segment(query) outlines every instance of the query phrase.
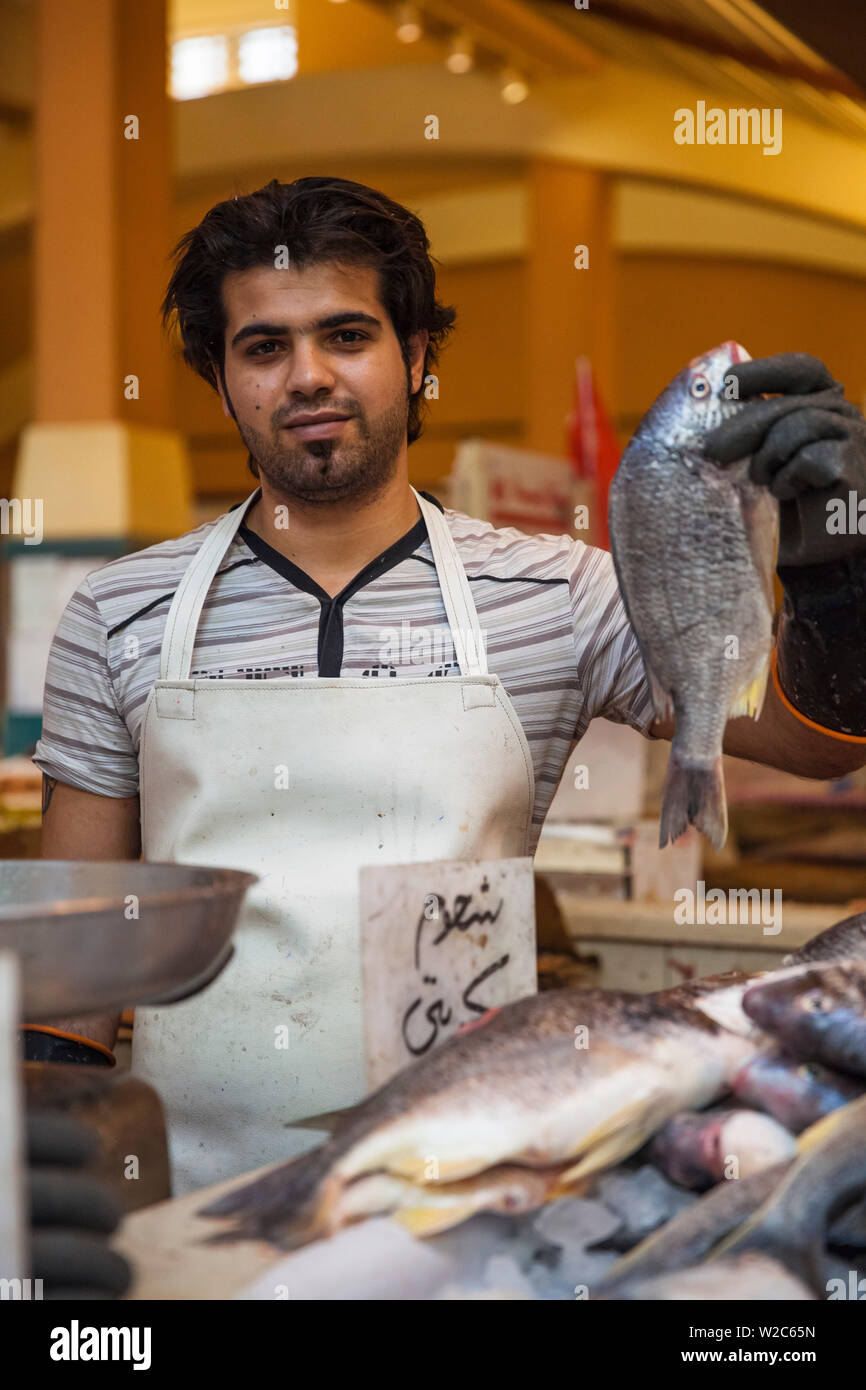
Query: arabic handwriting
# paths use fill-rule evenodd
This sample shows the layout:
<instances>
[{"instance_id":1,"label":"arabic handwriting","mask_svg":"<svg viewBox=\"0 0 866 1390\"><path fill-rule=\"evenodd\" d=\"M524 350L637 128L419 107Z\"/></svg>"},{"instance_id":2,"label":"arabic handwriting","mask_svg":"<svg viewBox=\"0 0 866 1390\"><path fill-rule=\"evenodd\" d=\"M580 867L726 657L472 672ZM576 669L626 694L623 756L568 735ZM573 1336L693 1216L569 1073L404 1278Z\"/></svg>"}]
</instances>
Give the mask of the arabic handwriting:
<instances>
[{"instance_id":1,"label":"arabic handwriting","mask_svg":"<svg viewBox=\"0 0 866 1390\"><path fill-rule=\"evenodd\" d=\"M510 959L510 954L506 953L479 973L463 992L462 999L464 1007L480 1014L486 1013L491 1006L485 1004L477 1003L469 997L477 987L493 974L504 967Z\"/></svg>"},{"instance_id":2,"label":"arabic handwriting","mask_svg":"<svg viewBox=\"0 0 866 1390\"><path fill-rule=\"evenodd\" d=\"M494 909L473 910L473 894L456 894L450 909L441 893L429 893L425 899L425 906L415 927L414 960L422 989L406 1010L402 1018L401 1031L406 1050L414 1057L420 1057L428 1052L454 1017L454 1010L442 995L429 1001L422 986L438 986L438 977L421 968L422 936L425 924L432 921L438 928L436 934L427 938L427 950L438 947L454 931L465 933L473 926L492 925L497 921L506 901L502 898ZM473 996L483 983L508 963L511 955L505 954L483 968L461 992L462 1009L470 1016L486 1014L489 1005L476 1001ZM490 887L485 878L481 891L486 893Z\"/></svg>"},{"instance_id":3,"label":"arabic handwriting","mask_svg":"<svg viewBox=\"0 0 866 1390\"><path fill-rule=\"evenodd\" d=\"M501 899L494 910L485 909L465 915L472 902L472 894L457 894L450 912L443 896L438 893L430 893L426 901L435 900L436 910L432 916L428 915L426 903L417 923L415 938L415 964L416 970L420 969L420 957L421 937L425 923L442 920L441 929L431 942L434 947L439 944L454 930L464 932L475 926L495 923L501 913L505 899Z\"/></svg>"},{"instance_id":4,"label":"arabic handwriting","mask_svg":"<svg viewBox=\"0 0 866 1390\"><path fill-rule=\"evenodd\" d=\"M451 1021L452 1013L441 999L434 1000L426 1009L425 1016L432 1030L425 1040L416 1044L411 1041L408 1033L411 1017L422 1004L422 997L417 997L405 1012L402 1023L402 1036L408 1051L414 1056L421 1056L431 1048L437 1039L440 1025L444 1028Z\"/></svg>"}]
</instances>

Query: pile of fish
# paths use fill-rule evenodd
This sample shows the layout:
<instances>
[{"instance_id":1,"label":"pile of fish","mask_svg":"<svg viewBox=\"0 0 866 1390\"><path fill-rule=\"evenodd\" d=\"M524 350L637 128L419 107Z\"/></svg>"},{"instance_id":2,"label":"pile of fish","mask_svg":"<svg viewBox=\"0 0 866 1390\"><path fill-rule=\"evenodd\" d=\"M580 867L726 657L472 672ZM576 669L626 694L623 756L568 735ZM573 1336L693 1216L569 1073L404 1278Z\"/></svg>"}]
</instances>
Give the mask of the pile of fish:
<instances>
[{"instance_id":1,"label":"pile of fish","mask_svg":"<svg viewBox=\"0 0 866 1390\"><path fill-rule=\"evenodd\" d=\"M778 535L778 503L769 490L749 479L749 457L724 466L704 454L705 438L728 417L743 409L729 368L750 358L738 343L728 342L692 360L658 397L639 424L623 453L609 492L609 526L613 558L622 597L644 661L657 718L676 721L660 819L660 846L679 837L692 822L720 849L727 836L727 811L721 764L723 736L728 719L742 715L759 716L765 694L773 637L773 581Z\"/></svg>"},{"instance_id":2,"label":"pile of fish","mask_svg":"<svg viewBox=\"0 0 866 1390\"><path fill-rule=\"evenodd\" d=\"M843 1249L866 1250L866 913L830 927L772 973L731 972L648 995L567 988L514 1001L456 1034L338 1118L329 1140L204 1209L204 1215L231 1221L215 1239L262 1238L291 1250L373 1214L387 1213L417 1236L435 1236L481 1211L531 1217L529 1239L555 1238L556 1225L606 1204L611 1217L611 1183L623 1193L648 1167L683 1204L661 1203L658 1223L618 1218L584 1244L613 1236L624 1259L593 1266L592 1297L689 1297L649 1283L702 1261L698 1287L747 1286L786 1288L769 1297L827 1297L827 1246L840 1243L834 1220L842 1212ZM770 1278L770 1261L782 1265Z\"/></svg>"}]
</instances>

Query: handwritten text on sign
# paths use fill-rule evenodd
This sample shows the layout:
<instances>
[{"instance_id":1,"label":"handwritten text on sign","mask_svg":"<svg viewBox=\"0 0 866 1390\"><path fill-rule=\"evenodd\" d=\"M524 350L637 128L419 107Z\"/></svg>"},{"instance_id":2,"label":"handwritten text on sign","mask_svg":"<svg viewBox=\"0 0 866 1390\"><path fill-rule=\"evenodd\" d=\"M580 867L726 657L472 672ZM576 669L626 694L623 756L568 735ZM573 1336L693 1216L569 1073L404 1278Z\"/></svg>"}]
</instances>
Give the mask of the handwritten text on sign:
<instances>
[{"instance_id":1,"label":"handwritten text on sign","mask_svg":"<svg viewBox=\"0 0 866 1390\"><path fill-rule=\"evenodd\" d=\"M537 987L532 859L524 857L500 860L450 861L360 869L360 905L364 1022L368 1085L374 1088L468 1023L476 1022L487 1010L535 992Z\"/></svg>"}]
</instances>

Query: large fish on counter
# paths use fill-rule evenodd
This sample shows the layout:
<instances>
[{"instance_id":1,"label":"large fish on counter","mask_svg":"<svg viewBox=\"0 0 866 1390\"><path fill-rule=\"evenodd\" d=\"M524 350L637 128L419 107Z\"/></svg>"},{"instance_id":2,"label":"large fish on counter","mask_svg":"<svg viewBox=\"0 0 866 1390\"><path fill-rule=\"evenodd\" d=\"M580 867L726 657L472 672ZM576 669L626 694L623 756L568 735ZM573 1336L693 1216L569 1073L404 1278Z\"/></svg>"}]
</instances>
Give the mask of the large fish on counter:
<instances>
[{"instance_id":1,"label":"large fish on counter","mask_svg":"<svg viewBox=\"0 0 866 1390\"><path fill-rule=\"evenodd\" d=\"M399 1073L338 1120L330 1140L202 1209L202 1215L234 1219L218 1239L263 1238L290 1250L374 1213L389 1211L416 1235L434 1234L480 1210L524 1211L580 1186L587 1177L630 1156L678 1112L710 1105L728 1092L739 1069L775 1043L741 1007L747 991L760 1009L759 990L777 974L731 972L649 995L599 990L561 989L521 999L497 1009ZM809 1047L796 1003L798 971L809 990L819 981L832 1023L831 1038L851 1057L853 1036L860 1043L859 1074L866 1076L866 1027L851 1026L851 1017L866 1017L866 968L831 959L834 948L866 956L866 943L842 923L822 934L822 963L785 968L784 1008L774 1000L773 1014L786 1038L796 1019L798 1045ZM813 1014L816 1034L822 1031L822 1014Z\"/></svg>"},{"instance_id":2,"label":"large fish on counter","mask_svg":"<svg viewBox=\"0 0 866 1390\"><path fill-rule=\"evenodd\" d=\"M236 1217L234 1236L264 1237L287 1249L339 1230L353 1205L348 1186L368 1174L383 1173L408 1182L431 1185L430 1223L442 1230L442 1213L434 1198L436 1183L454 1184L506 1163L548 1170L556 1168L556 1193L633 1153L676 1111L707 1105L725 1093L732 1075L756 1052L754 1041L724 1028L690 1004L638 994L564 989L516 1000L400 1072L343 1117L326 1143L204 1209L203 1215ZM415 1203L408 1223L416 1234L425 1234L424 1208ZM398 1192L392 1205L399 1221L401 1200Z\"/></svg>"},{"instance_id":3,"label":"large fish on counter","mask_svg":"<svg viewBox=\"0 0 866 1390\"><path fill-rule=\"evenodd\" d=\"M741 715L759 716L765 692L772 644L773 581L778 531L778 504L767 489L748 479L748 458L729 465L718 464L701 453L705 436L743 406L725 382L731 366L750 358L739 344L728 342L692 360L652 404L627 445L609 491L609 526L613 557L621 593L644 660L657 716L675 721L660 821L660 846L679 837L692 823L719 849L727 836L727 811L721 765L723 735L728 719Z\"/></svg>"}]
</instances>

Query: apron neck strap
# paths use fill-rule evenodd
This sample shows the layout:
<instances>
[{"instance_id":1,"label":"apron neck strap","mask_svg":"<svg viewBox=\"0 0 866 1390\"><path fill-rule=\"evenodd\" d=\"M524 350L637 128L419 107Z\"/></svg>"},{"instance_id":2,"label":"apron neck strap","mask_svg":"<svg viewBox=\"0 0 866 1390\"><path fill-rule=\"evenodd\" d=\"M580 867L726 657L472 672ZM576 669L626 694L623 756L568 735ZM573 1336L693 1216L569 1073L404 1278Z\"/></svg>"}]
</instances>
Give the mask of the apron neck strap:
<instances>
[{"instance_id":1,"label":"apron neck strap","mask_svg":"<svg viewBox=\"0 0 866 1390\"><path fill-rule=\"evenodd\" d=\"M459 667L462 675L484 675L488 673L486 648L466 573L447 523L442 513L413 487L413 492L425 521Z\"/></svg>"},{"instance_id":2,"label":"apron neck strap","mask_svg":"<svg viewBox=\"0 0 866 1390\"><path fill-rule=\"evenodd\" d=\"M192 663L193 647L203 605L213 579L251 504L260 494L258 487L243 503L218 519L185 571L171 604L161 647L159 679L172 681L188 679ZM446 521L438 509L412 488L426 525L461 675L487 675L486 653L476 610L464 569Z\"/></svg>"},{"instance_id":3,"label":"apron neck strap","mask_svg":"<svg viewBox=\"0 0 866 1390\"><path fill-rule=\"evenodd\" d=\"M160 680L181 680L189 678L196 632L205 598L217 570L232 542L252 501L260 494L258 487L242 504L220 517L187 567L172 601L164 632L160 660Z\"/></svg>"}]
</instances>

